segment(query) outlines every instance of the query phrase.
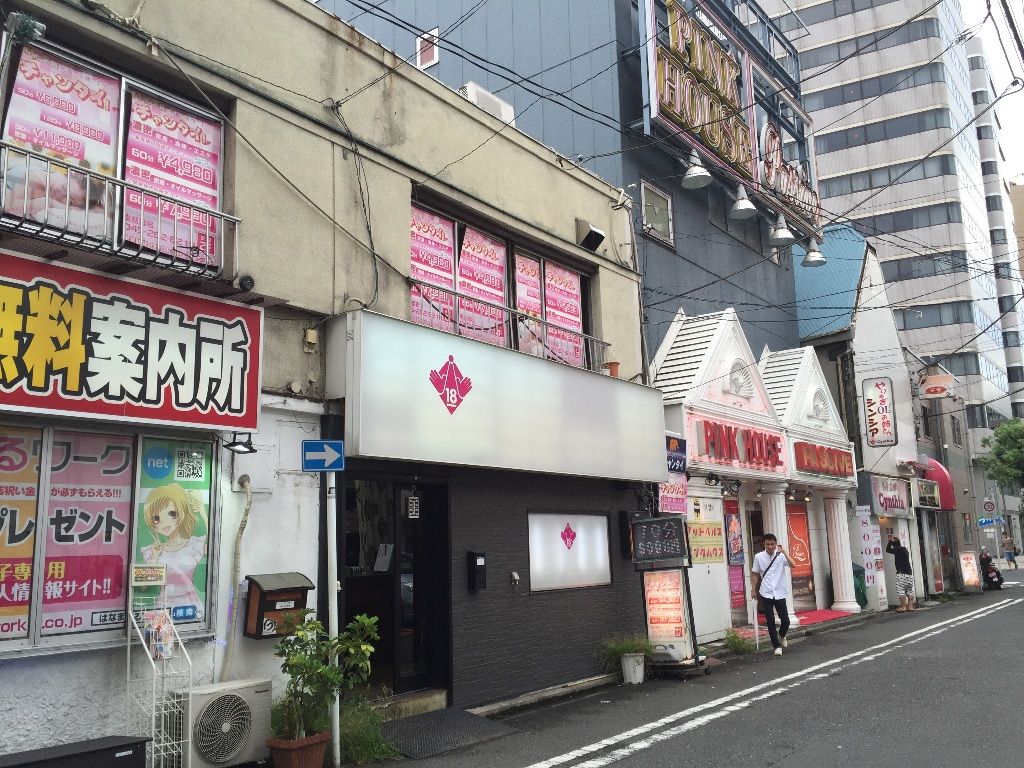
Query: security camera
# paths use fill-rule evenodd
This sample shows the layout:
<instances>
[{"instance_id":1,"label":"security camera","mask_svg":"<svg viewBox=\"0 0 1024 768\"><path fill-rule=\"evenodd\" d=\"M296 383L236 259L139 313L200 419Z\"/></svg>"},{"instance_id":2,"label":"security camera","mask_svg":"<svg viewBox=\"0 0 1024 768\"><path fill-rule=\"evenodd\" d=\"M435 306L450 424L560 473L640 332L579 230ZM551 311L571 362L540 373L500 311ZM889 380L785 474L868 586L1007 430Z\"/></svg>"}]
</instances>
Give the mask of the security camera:
<instances>
[{"instance_id":1,"label":"security camera","mask_svg":"<svg viewBox=\"0 0 1024 768\"><path fill-rule=\"evenodd\" d=\"M963 490L963 494L966 495L970 494L969 493L969 489L968 488L964 488Z\"/></svg>"},{"instance_id":2,"label":"security camera","mask_svg":"<svg viewBox=\"0 0 1024 768\"><path fill-rule=\"evenodd\" d=\"M249 292L255 288L255 279L249 275L240 275L237 281L238 286L242 291Z\"/></svg>"}]
</instances>

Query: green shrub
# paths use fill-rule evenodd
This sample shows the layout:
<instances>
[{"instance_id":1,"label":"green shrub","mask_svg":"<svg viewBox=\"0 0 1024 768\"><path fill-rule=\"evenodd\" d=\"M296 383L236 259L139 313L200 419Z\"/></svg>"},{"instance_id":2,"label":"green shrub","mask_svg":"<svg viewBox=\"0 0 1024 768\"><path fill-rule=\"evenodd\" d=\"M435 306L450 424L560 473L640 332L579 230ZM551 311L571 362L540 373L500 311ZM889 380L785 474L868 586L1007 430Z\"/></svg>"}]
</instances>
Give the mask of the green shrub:
<instances>
[{"instance_id":1,"label":"green shrub","mask_svg":"<svg viewBox=\"0 0 1024 768\"><path fill-rule=\"evenodd\" d=\"M756 647L754 642L736 633L733 629L729 629L724 638L724 643L727 649L734 653L739 655L751 653L755 651Z\"/></svg>"},{"instance_id":2,"label":"green shrub","mask_svg":"<svg viewBox=\"0 0 1024 768\"><path fill-rule=\"evenodd\" d=\"M398 757L398 753L384 736L382 727L384 720L383 712L376 708L367 699L357 698L343 703L340 714L340 737L342 761L360 764Z\"/></svg>"},{"instance_id":3,"label":"green shrub","mask_svg":"<svg viewBox=\"0 0 1024 768\"><path fill-rule=\"evenodd\" d=\"M636 633L632 634L620 634L614 635L604 640L598 655L599 665L603 672L621 672L621 656L628 654L643 654L647 660L651 659L653 652L653 646L645 633Z\"/></svg>"}]
</instances>

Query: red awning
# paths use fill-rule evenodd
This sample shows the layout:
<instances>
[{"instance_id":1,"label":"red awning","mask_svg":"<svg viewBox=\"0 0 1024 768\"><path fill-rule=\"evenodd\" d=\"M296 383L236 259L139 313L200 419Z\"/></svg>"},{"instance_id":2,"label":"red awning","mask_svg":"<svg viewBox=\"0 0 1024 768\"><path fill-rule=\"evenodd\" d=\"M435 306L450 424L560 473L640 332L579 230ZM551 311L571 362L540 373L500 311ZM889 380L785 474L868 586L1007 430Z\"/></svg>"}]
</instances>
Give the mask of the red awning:
<instances>
[{"instance_id":1,"label":"red awning","mask_svg":"<svg viewBox=\"0 0 1024 768\"><path fill-rule=\"evenodd\" d=\"M956 510L956 497L952 481L949 472L943 465L933 458L929 458L928 466L924 473L924 478L936 482L939 488L939 497L942 510Z\"/></svg>"}]
</instances>

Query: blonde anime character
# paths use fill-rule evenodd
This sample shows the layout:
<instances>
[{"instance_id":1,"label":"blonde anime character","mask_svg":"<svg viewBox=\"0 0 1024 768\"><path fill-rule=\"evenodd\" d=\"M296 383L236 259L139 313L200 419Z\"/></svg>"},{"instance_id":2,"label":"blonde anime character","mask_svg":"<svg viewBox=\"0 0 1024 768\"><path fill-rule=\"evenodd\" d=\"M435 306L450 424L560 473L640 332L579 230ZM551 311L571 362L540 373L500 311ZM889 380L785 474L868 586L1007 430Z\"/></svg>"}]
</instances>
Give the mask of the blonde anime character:
<instances>
[{"instance_id":1,"label":"blonde anime character","mask_svg":"<svg viewBox=\"0 0 1024 768\"><path fill-rule=\"evenodd\" d=\"M190 492L176 482L152 489L144 504L144 518L154 537L154 543L141 549L145 564L166 566L166 582L160 596L161 603L169 607L193 605L200 619L203 605L194 584L194 572L206 553L207 535L192 536L200 519L206 527L207 519L204 505L197 493Z\"/></svg>"}]
</instances>

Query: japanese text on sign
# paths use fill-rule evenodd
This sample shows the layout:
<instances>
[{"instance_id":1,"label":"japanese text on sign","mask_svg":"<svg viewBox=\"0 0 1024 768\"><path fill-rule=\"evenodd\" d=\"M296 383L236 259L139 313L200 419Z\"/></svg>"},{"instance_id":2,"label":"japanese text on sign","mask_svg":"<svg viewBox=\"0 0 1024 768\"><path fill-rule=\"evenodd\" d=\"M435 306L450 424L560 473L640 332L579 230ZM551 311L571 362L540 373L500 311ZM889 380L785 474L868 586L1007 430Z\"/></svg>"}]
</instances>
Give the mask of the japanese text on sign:
<instances>
[{"instance_id":1,"label":"japanese text on sign","mask_svg":"<svg viewBox=\"0 0 1024 768\"><path fill-rule=\"evenodd\" d=\"M0 254L0 387L0 405L17 409L86 413L141 420L195 423L228 428L255 428L261 333L260 310L232 305Z\"/></svg>"},{"instance_id":2,"label":"japanese text on sign","mask_svg":"<svg viewBox=\"0 0 1024 768\"><path fill-rule=\"evenodd\" d=\"M690 546L690 551L693 565L699 564L724 563L726 558L724 531L724 526L722 522L713 521L707 522L696 522L692 521L687 523L687 530Z\"/></svg>"},{"instance_id":3,"label":"japanese text on sign","mask_svg":"<svg viewBox=\"0 0 1024 768\"><path fill-rule=\"evenodd\" d=\"M892 380L886 377L866 380L862 384L864 401L867 442L870 447L883 447L895 445L897 441L897 430L892 402Z\"/></svg>"}]
</instances>

